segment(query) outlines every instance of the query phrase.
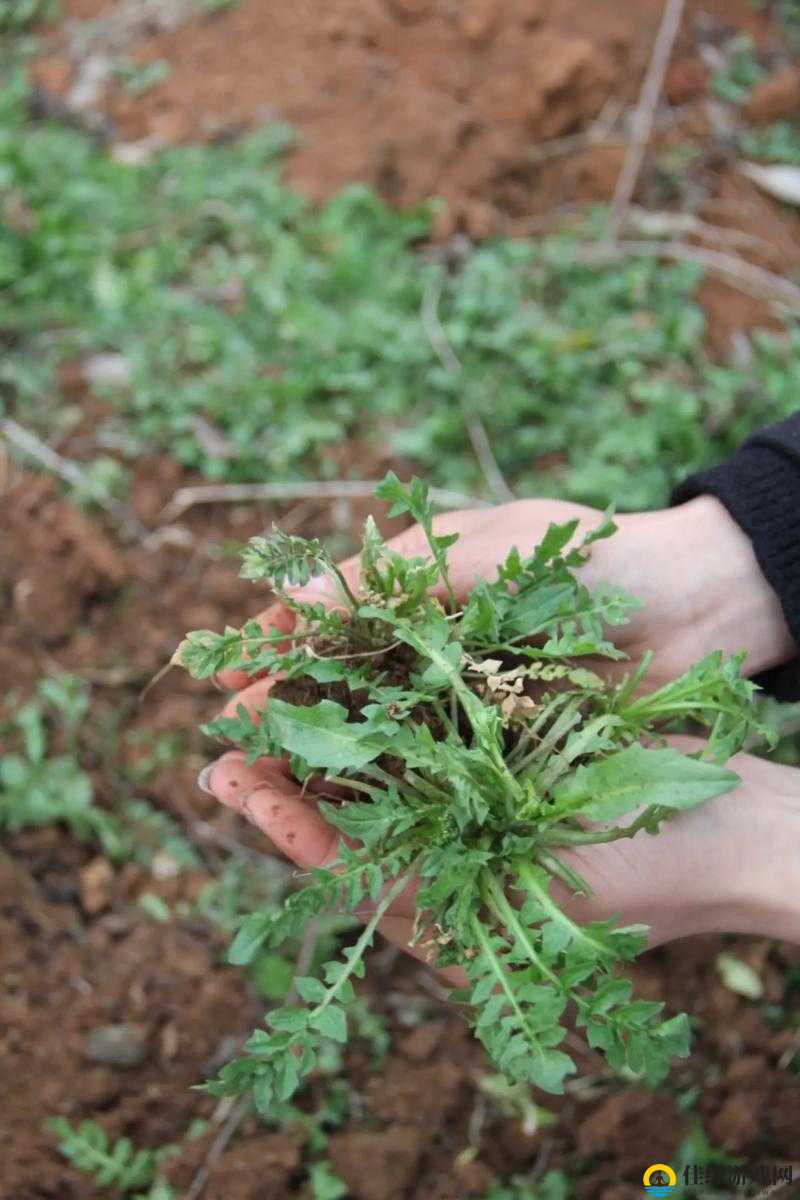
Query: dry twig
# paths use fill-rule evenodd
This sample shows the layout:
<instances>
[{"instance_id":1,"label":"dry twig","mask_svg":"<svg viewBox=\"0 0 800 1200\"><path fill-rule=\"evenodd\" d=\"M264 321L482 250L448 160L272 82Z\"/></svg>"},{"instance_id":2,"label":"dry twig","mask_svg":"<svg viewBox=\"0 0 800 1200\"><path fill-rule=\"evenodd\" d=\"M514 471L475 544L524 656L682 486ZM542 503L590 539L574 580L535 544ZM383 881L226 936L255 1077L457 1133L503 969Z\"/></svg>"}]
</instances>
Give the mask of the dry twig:
<instances>
[{"instance_id":1,"label":"dry twig","mask_svg":"<svg viewBox=\"0 0 800 1200\"><path fill-rule=\"evenodd\" d=\"M757 235L703 221L692 214L651 211L632 205L625 222L630 228L645 236L641 239L630 239L612 244L606 239L600 242L586 239L577 241L584 262L601 262L625 253L692 262L741 291L763 301L795 311L800 307L800 289L796 284L775 272L752 263L732 253L682 241L681 237L695 237L718 245L763 251L774 248L763 238ZM568 227L567 221L580 221L582 214L589 206L588 202L569 206L526 222L526 233L547 233Z\"/></svg>"},{"instance_id":2,"label":"dry twig","mask_svg":"<svg viewBox=\"0 0 800 1200\"><path fill-rule=\"evenodd\" d=\"M167 523L176 519L195 505L238 502L265 501L364 499L371 499L380 481L340 481L292 482L204 485L179 488L158 516L158 524ZM434 502L442 508L455 508L487 507L486 501L450 490L433 488L429 491Z\"/></svg>"},{"instance_id":3,"label":"dry twig","mask_svg":"<svg viewBox=\"0 0 800 1200\"><path fill-rule=\"evenodd\" d=\"M71 486L86 490L88 483L86 472L77 464L59 454L35 435L10 418L1 418L0 423L0 433L8 442L43 466ZM128 508L112 497L95 497L96 503L108 513L128 536L143 541L148 537L149 532Z\"/></svg>"},{"instance_id":4,"label":"dry twig","mask_svg":"<svg viewBox=\"0 0 800 1200\"><path fill-rule=\"evenodd\" d=\"M790 1179L768 1187L758 1193L753 1200L766 1200L777 1196L784 1191L785 1188L792 1186L794 1181L795 1186L800 1173L800 1163L789 1164L791 1175Z\"/></svg>"},{"instance_id":5,"label":"dry twig","mask_svg":"<svg viewBox=\"0 0 800 1200\"><path fill-rule=\"evenodd\" d=\"M249 1092L237 1098L215 1138L203 1163L194 1178L186 1194L185 1200L198 1200L205 1188L213 1168L222 1156L231 1140L249 1111L251 1100Z\"/></svg>"},{"instance_id":6,"label":"dry twig","mask_svg":"<svg viewBox=\"0 0 800 1200\"><path fill-rule=\"evenodd\" d=\"M704 220L689 212L671 212L663 210L650 210L637 206L630 206L627 224L631 230L648 238L673 238L690 237L724 246L733 246L765 253L777 249L763 237L743 230L721 226Z\"/></svg>"},{"instance_id":7,"label":"dry twig","mask_svg":"<svg viewBox=\"0 0 800 1200\"><path fill-rule=\"evenodd\" d=\"M615 189L604 239L611 244L616 243L625 222L643 163L666 70L683 15L685 0L666 0L660 26L654 44L637 105L632 116L632 135Z\"/></svg>"},{"instance_id":8,"label":"dry twig","mask_svg":"<svg viewBox=\"0 0 800 1200\"><path fill-rule=\"evenodd\" d=\"M583 249L585 261L602 261L618 255L639 255L664 258L696 264L749 294L793 312L800 312L800 287L789 280L765 268L758 266L730 253L676 241L625 240L611 246L604 244L586 244Z\"/></svg>"},{"instance_id":9,"label":"dry twig","mask_svg":"<svg viewBox=\"0 0 800 1200\"><path fill-rule=\"evenodd\" d=\"M458 397L468 435L477 460L489 488L495 500L505 503L516 498L509 487L496 460L484 423L478 415L469 411L460 392ZM441 294L441 280L432 280L425 290L422 303L422 321L430 343L444 369L454 375L461 374L462 366L449 341L438 315L438 307Z\"/></svg>"},{"instance_id":10,"label":"dry twig","mask_svg":"<svg viewBox=\"0 0 800 1200\"><path fill-rule=\"evenodd\" d=\"M531 147L526 156L528 163L545 162L577 152L591 145L605 144L621 142L621 138L612 138L612 131L622 110L622 102L616 97L612 96L605 104L599 115L586 129L576 133L548 139Z\"/></svg>"},{"instance_id":11,"label":"dry twig","mask_svg":"<svg viewBox=\"0 0 800 1200\"><path fill-rule=\"evenodd\" d=\"M251 1099L249 1093L239 1097L229 1112L211 1146L204 1162L196 1174L186 1195L186 1200L199 1200L208 1181L211 1171L226 1149L250 1109ZM313 920L309 925L299 948L294 967L294 980L307 974L312 961L319 932L319 923ZM294 981L284 1003L290 1005L296 1002L297 995Z\"/></svg>"}]
</instances>

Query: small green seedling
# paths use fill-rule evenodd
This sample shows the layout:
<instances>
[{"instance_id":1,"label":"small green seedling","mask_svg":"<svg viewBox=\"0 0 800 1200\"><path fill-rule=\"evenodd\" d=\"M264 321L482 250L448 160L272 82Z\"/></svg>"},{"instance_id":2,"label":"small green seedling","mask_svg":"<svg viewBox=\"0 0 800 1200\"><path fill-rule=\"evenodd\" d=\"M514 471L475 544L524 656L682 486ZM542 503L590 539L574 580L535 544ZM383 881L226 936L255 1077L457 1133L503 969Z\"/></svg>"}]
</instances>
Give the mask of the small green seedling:
<instances>
[{"instance_id":1,"label":"small green seedling","mask_svg":"<svg viewBox=\"0 0 800 1200\"><path fill-rule=\"evenodd\" d=\"M577 522L551 526L532 555L511 550L492 581L481 582L463 599L454 593L447 554L457 537L436 534L427 488L416 478L406 487L391 473L376 491L394 516L408 515L422 525L431 555L406 559L385 544L371 518L364 529L360 587L350 588L321 543L281 534L252 540L244 553L243 576L269 583L297 620L292 635L268 633L252 620L239 630L190 632L175 658L198 679L232 668L281 675L258 722L243 709L206 728L246 749L251 760L263 755L288 757L296 780L315 782L325 816L343 835L335 865L312 871L279 912L255 913L244 920L231 947L231 960L242 964L298 935L317 914L334 905L349 911L371 906L372 913L358 939L314 976L294 980L301 1003L274 1008L248 1042L246 1056L226 1065L208 1090L227 1095L251 1089L262 1113L291 1096L315 1065L326 1038L345 1043L354 988L381 917L412 879L419 879L415 940L436 967L459 967L467 984L454 993L505 1078L558 1093L576 1064L562 1046L569 1021L619 1070L653 1084L663 1078L673 1057L688 1052L687 1016L664 1017L660 1002L634 998L624 967L646 944L645 926L619 927L611 920L581 925L570 918L550 893L553 879L577 893L591 890L563 855L569 847L655 834L675 814L735 788L739 779L724 765L752 728L754 685L740 678L740 659L711 654L674 682L648 693L640 688L648 659L620 681L607 678L597 664L625 659L607 636L607 627L625 623L638 602L615 587L587 590L577 576L592 543L615 532L610 517L574 547ZM666 744L663 734L684 718L710 731L703 751L687 755ZM293 589L324 574L339 592L333 605L299 598Z\"/></svg>"},{"instance_id":2,"label":"small green seedling","mask_svg":"<svg viewBox=\"0 0 800 1200\"><path fill-rule=\"evenodd\" d=\"M167 861L174 872L199 866L198 854L173 818L141 799L125 798L113 813L96 804L91 777L81 764L80 728L91 703L89 691L79 678L64 674L41 680L32 698L16 707L11 697L12 716L0 724L0 739L19 746L0 755L0 833L14 833L27 829L62 823L77 840L95 842L112 862L135 861L148 868ZM63 753L53 753L55 728L60 730Z\"/></svg>"},{"instance_id":3,"label":"small green seedling","mask_svg":"<svg viewBox=\"0 0 800 1200\"><path fill-rule=\"evenodd\" d=\"M136 1193L131 1200L177 1200L174 1191L158 1172L159 1163L176 1152L175 1146L164 1147L157 1150L137 1149L128 1138L122 1137L114 1143L96 1122L88 1119L74 1126L62 1116L47 1120L45 1128L59 1138L59 1151L77 1168L93 1178L103 1188L113 1187L126 1196Z\"/></svg>"},{"instance_id":4,"label":"small green seedling","mask_svg":"<svg viewBox=\"0 0 800 1200\"><path fill-rule=\"evenodd\" d=\"M9 33L16 33L26 30L35 23L53 19L58 13L58 5L57 0L0 0L0 32Z\"/></svg>"}]
</instances>

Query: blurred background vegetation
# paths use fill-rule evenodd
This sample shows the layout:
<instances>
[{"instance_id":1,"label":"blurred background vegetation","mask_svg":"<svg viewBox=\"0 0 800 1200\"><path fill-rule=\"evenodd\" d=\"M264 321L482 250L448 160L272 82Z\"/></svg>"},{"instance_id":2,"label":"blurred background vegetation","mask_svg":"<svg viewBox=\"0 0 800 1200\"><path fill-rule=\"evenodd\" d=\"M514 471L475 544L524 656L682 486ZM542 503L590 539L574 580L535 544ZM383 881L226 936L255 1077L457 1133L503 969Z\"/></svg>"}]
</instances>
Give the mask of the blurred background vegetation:
<instances>
[{"instance_id":1,"label":"blurred background vegetation","mask_svg":"<svg viewBox=\"0 0 800 1200\"><path fill-rule=\"evenodd\" d=\"M8 694L0 722L0 826L7 844L49 903L68 907L70 936L87 937L97 914L145 924L155 941L177 927L208 945L208 972L220 970L225 942L249 910L277 903L290 881L242 832L193 817L175 798L207 753L180 709L154 706L151 729L135 705L138 688L169 654L185 618L180 610L147 661L130 666L131 638L114 641L114 627L140 620L137 595L166 588L184 571L201 591L219 561L230 575L235 528L221 522L148 543L160 575L130 545L136 474L143 460L176 483L297 483L375 478L387 465L424 474L433 485L485 501L541 494L627 510L662 506L684 474L728 456L751 430L797 411L800 393L800 329L788 305L763 329L746 329L720 354L701 301L702 256L672 263L657 252L677 226L646 226L647 251L599 253L608 209L587 203L564 230L528 237L437 237L438 200L398 212L366 185L353 184L317 206L286 184L284 165L298 134L277 123L210 144L159 148L140 156L113 152L87 121L46 107L30 73L37 22L58 16L52 0L0 0L0 431L7 435L2 479L55 468L64 496L121 545L132 578L107 599L105 626L91 600L61 642L26 620L13 574L2 579L10 664L27 655L30 681ZM176 1117L165 1138L116 1118L61 1093L39 1153L60 1153L76 1169L58 1195L131 1196L170 1200L190 1193L228 1117L199 1097L189 1120L180 1079L173 1086ZM517 1133L557 1148L554 1168L535 1141L524 1173L488 1184L479 1174L467 1194L494 1200L566 1200L590 1185L592 1152L574 1147L575 1131L555 1114L476 1068L469 1083L469 1143L459 1171L478 1157L483 1122L507 1118ZM276 1114L275 1129L301 1130L304 1150L285 1193L320 1200L351 1195L327 1156L333 1134L363 1124L364 1098L333 1047L318 1084L298 1107ZM731 121L730 151L759 165L800 166L798 114L751 126L742 113L772 66L747 32L720 41L707 90ZM707 983L734 994L744 1020L752 1010L781 1043L780 1072L798 1071L796 996L800 966L716 947ZM669 1112L684 1128L674 1160L711 1164L736 1158L704 1132L722 1071L707 1043L688 1075L669 1085ZM366 996L360 1016L361 1072L378 1079L399 1035L442 1016L433 999L401 988L392 1001ZM291 957L267 955L231 987L261 1009L288 994L295 966ZM680 196L682 176L704 151L689 141L658 153L656 195ZM119 60L115 77L133 99L165 79L170 63ZM322 957L349 927L334 917L298 955ZM70 647L96 629L109 659L91 670ZM350 511L313 527L350 548ZM235 603L220 583L208 620L238 620ZM620 1082L589 1077L587 1099L611 1100ZM798 5L773 5L791 46ZM113 1051L94 1030L96 1061L113 1064ZM771 706L777 725L796 726L797 711ZM231 0L197 0L206 13L232 8ZM680 1188L675 1195L717 1198L712 1189ZM791 735L778 751L789 762L799 758ZM57 846L35 839L57 829Z\"/></svg>"}]
</instances>

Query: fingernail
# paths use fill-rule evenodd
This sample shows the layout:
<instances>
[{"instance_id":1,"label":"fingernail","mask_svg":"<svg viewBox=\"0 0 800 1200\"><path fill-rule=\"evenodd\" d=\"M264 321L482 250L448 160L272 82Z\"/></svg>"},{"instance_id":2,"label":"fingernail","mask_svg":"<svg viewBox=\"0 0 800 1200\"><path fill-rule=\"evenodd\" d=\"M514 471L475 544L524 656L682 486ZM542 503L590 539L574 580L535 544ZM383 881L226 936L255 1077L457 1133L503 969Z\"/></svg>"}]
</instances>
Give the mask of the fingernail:
<instances>
[{"instance_id":1,"label":"fingernail","mask_svg":"<svg viewBox=\"0 0 800 1200\"><path fill-rule=\"evenodd\" d=\"M197 777L197 786L202 792L208 795L216 795L210 785L212 775L218 763L214 762L205 766L199 773Z\"/></svg>"},{"instance_id":2,"label":"fingernail","mask_svg":"<svg viewBox=\"0 0 800 1200\"><path fill-rule=\"evenodd\" d=\"M227 689L221 684L216 676L211 676L210 679L211 684L217 691L221 693L225 693Z\"/></svg>"}]
</instances>

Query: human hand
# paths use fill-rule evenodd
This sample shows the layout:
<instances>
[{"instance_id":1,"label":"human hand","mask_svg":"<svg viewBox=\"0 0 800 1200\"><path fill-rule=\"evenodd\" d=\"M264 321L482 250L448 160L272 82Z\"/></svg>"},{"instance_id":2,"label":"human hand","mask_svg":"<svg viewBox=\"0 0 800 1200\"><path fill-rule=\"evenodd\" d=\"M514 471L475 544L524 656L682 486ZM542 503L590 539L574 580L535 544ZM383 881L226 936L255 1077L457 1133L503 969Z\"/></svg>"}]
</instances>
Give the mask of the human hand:
<instances>
[{"instance_id":1,"label":"human hand","mask_svg":"<svg viewBox=\"0 0 800 1200\"><path fill-rule=\"evenodd\" d=\"M648 685L654 688L674 678L711 651L720 650L727 655L746 650L745 672L751 675L791 658L796 651L777 598L761 573L749 541L716 498L704 495L676 508L617 516L618 533L594 544L578 578L591 589L602 582L620 587L642 600L642 607L629 622L614 629L614 641L635 663L647 649L655 653L648 674ZM449 569L457 596L466 596L478 579L491 577L513 546L528 554L541 540L550 524L578 519L577 539L597 525L602 514L585 506L557 500L521 500L488 509L466 510L439 515L433 522L436 534L459 533L459 540L448 552ZM428 555L424 532L416 525L391 540L390 547L405 555ZM291 615L277 603L256 618L263 626L289 632L294 624ZM307 598L332 597L332 580L323 575L298 593ZM219 677L224 688L237 689L252 684L252 676L228 671ZM340 566L352 589L358 590L359 561L354 557ZM261 702L266 690L258 682L235 699L237 703Z\"/></svg>"},{"instance_id":2,"label":"human hand","mask_svg":"<svg viewBox=\"0 0 800 1200\"><path fill-rule=\"evenodd\" d=\"M636 661L647 648L656 651L648 678L654 687L668 681L711 650L748 650L747 668L753 673L791 656L793 646L777 600L762 577L748 541L717 501L705 496L675 510L620 516L617 536L595 544L580 577L590 588L603 580L639 595L644 603L628 625L615 629L615 642ZM747 928L760 913L774 917L756 866L751 884L742 878L741 858L754 842L742 815L754 806L740 802L760 790L748 781L733 797L723 797L670 823L657 841L644 835L628 841L571 850L575 864L597 893L596 898L558 897L582 921L615 914L624 922L649 923L653 943L709 928ZM236 752L225 756L206 777L215 796L257 823L278 849L303 867L320 865L335 856L339 836L302 795L279 760L263 760L250 768ZM496 509L447 514L437 518L436 533L457 532L462 536L448 555L455 592L464 596L479 578L491 575L513 545L528 553L540 540L550 523L578 518L583 533L598 523L598 512L560 501L520 501ZM399 900L382 926L384 934L407 946L413 913L413 891ZM263 710L273 681L259 678L234 697L225 712L231 716L241 703L255 716ZM422 532L414 527L393 540L392 547L405 555L426 553ZM292 615L276 604L259 617L262 624L289 633ZM301 591L306 598L327 594L325 581L317 579ZM352 560L342 566L349 583L358 590L358 561ZM754 777L764 768L782 770L744 756L745 769ZM241 686L251 677L229 672L221 679L229 687ZM771 859L767 840L758 861ZM719 864L719 871L710 871L704 857ZM777 845L786 844L776 825Z\"/></svg>"},{"instance_id":3,"label":"human hand","mask_svg":"<svg viewBox=\"0 0 800 1200\"><path fill-rule=\"evenodd\" d=\"M641 833L631 839L562 849L559 856L582 875L595 894L590 897L573 895L557 881L553 884L555 898L568 914L581 923L614 917L622 926L641 923L650 926L649 943L655 945L694 933L734 932L800 940L800 771L741 753L729 763L743 781L737 789L690 810L683 811L664 824L658 838ZM329 865L335 860L340 834L324 820L313 802L289 776L284 763L263 759L249 766L241 751L231 751L218 760L207 773L207 786L220 802L235 810L264 832L276 848L303 870ZM380 926L381 933L398 946L409 951L414 917L414 887L410 887L394 904ZM701 744L694 738L673 739L683 750L694 750ZM424 946L411 951L424 959Z\"/></svg>"}]
</instances>

